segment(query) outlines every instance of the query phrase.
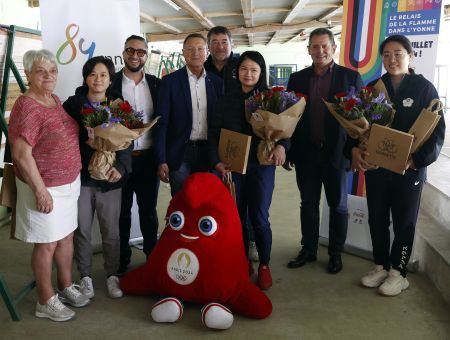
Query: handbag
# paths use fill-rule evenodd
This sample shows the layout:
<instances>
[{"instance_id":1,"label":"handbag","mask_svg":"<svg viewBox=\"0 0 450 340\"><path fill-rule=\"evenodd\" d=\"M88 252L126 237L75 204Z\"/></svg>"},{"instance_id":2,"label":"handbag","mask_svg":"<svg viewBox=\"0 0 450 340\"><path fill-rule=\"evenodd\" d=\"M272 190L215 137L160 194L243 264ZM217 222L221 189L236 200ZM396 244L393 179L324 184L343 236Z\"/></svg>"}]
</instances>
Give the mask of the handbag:
<instances>
[{"instance_id":1,"label":"handbag","mask_svg":"<svg viewBox=\"0 0 450 340\"><path fill-rule=\"evenodd\" d=\"M222 177L223 182L229 191L235 203L236 203L236 195L235 184L233 181L231 172L228 172L227 174Z\"/></svg>"},{"instance_id":2,"label":"handbag","mask_svg":"<svg viewBox=\"0 0 450 340\"><path fill-rule=\"evenodd\" d=\"M5 162L3 172L3 177L0 194L0 205L2 205L11 208L16 208L17 192L15 180L15 175L13 165Z\"/></svg>"},{"instance_id":3,"label":"handbag","mask_svg":"<svg viewBox=\"0 0 450 340\"><path fill-rule=\"evenodd\" d=\"M15 179L15 174L13 165L9 163L5 163L3 170L3 178L0 193L0 205L8 207L12 209L11 214L11 220L10 227L11 225L10 234L10 239L15 239L16 216L16 211L17 191Z\"/></svg>"}]
</instances>

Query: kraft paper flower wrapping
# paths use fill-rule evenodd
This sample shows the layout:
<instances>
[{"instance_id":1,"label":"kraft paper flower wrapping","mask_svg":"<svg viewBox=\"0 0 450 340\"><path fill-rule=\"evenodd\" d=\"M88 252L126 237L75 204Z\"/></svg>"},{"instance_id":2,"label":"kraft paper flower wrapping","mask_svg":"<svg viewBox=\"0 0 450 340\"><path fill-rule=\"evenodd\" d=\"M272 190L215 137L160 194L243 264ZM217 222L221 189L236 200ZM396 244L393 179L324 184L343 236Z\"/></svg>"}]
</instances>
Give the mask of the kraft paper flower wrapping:
<instances>
[{"instance_id":1,"label":"kraft paper flower wrapping","mask_svg":"<svg viewBox=\"0 0 450 340\"><path fill-rule=\"evenodd\" d=\"M82 110L83 122L88 132L89 138L87 144L96 150L90 160L88 169L91 177L97 180L108 180L107 173L114 165L115 161L115 152L128 148L134 140L138 138L148 131L158 121L159 117L157 117L149 123L145 124L142 123L142 113L134 111L127 101L124 102L119 99L109 104L102 105L99 103L88 103Z\"/></svg>"},{"instance_id":2,"label":"kraft paper flower wrapping","mask_svg":"<svg viewBox=\"0 0 450 340\"><path fill-rule=\"evenodd\" d=\"M262 92L250 98L246 102L246 118L252 127L254 134L262 139L257 148L257 156L258 160L261 165L273 165L274 163L270 158L270 154L279 140L291 137L304 111L306 104L305 95L299 93L289 92L276 88Z\"/></svg>"},{"instance_id":3,"label":"kraft paper flower wrapping","mask_svg":"<svg viewBox=\"0 0 450 340\"><path fill-rule=\"evenodd\" d=\"M343 92L335 95L336 103L331 103L323 100L328 110L338 122L346 131L350 137L359 140L359 147L363 149L366 148L371 126L374 123L384 126L389 126L392 122L395 111L389 103L389 99L386 94L387 92L381 80L373 87L363 87L358 93L353 86L349 92Z\"/></svg>"}]
</instances>

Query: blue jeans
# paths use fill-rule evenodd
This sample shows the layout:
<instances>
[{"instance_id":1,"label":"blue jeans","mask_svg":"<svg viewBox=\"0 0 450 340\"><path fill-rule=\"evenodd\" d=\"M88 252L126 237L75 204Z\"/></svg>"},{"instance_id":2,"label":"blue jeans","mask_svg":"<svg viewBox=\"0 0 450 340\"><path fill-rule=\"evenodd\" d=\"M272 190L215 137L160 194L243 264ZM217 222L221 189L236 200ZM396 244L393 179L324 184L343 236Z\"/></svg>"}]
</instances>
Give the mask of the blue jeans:
<instances>
[{"instance_id":1,"label":"blue jeans","mask_svg":"<svg viewBox=\"0 0 450 340\"><path fill-rule=\"evenodd\" d=\"M243 230L244 247L248 252L249 240L249 234L247 226L247 215L253 227L255 235L255 241L261 265L269 265L272 241L272 233L269 220L269 211L271 203L275 180L275 166L261 166L257 164L249 164L247 170L247 175L233 173L233 178L236 188L237 203Z\"/></svg>"},{"instance_id":2,"label":"blue jeans","mask_svg":"<svg viewBox=\"0 0 450 340\"><path fill-rule=\"evenodd\" d=\"M188 176L194 173L199 172L207 172L209 169L208 155L207 150L206 141L198 143L187 143L185 149L183 160L179 168L173 171L169 168L169 181L171 189L171 193L172 197L183 187L184 182Z\"/></svg>"}]
</instances>

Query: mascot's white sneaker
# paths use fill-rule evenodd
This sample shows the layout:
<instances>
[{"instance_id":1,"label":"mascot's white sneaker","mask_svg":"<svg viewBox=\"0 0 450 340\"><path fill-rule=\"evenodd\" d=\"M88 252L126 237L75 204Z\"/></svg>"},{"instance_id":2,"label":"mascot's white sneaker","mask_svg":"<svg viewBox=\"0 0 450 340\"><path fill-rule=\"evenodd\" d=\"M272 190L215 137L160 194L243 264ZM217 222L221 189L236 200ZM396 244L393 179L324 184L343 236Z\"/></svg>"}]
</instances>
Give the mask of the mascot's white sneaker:
<instances>
[{"instance_id":1,"label":"mascot's white sneaker","mask_svg":"<svg viewBox=\"0 0 450 340\"><path fill-rule=\"evenodd\" d=\"M172 323L177 321L182 318L183 312L183 305L178 299L171 297L160 300L152 306L151 318L156 322L163 323Z\"/></svg>"},{"instance_id":2,"label":"mascot's white sneaker","mask_svg":"<svg viewBox=\"0 0 450 340\"><path fill-rule=\"evenodd\" d=\"M222 305L217 303L210 303L202 308L202 320L203 324L209 328L216 329L224 330L230 328L232 325L234 320L233 315L229 309Z\"/></svg>"}]
</instances>

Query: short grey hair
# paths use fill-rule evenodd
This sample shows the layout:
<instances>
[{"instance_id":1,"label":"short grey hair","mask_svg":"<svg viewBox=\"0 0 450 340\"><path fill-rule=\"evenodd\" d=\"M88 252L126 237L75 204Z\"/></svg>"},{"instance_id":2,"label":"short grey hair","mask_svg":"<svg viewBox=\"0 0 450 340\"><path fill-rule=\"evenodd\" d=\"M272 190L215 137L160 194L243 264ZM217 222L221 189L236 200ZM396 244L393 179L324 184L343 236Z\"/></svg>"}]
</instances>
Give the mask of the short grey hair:
<instances>
[{"instance_id":1,"label":"short grey hair","mask_svg":"<svg viewBox=\"0 0 450 340\"><path fill-rule=\"evenodd\" d=\"M46 62L51 63L57 66L56 60L54 55L51 51L44 49L40 49L42 50L30 50L25 53L23 57L23 62L24 70L28 72L31 72L33 64L36 62Z\"/></svg>"},{"instance_id":2,"label":"short grey hair","mask_svg":"<svg viewBox=\"0 0 450 340\"><path fill-rule=\"evenodd\" d=\"M324 35L328 35L330 43L333 46L337 45L335 44L334 35L330 29L324 28L320 27L322 28L317 28L312 31L309 36L308 47L310 47L312 39L315 36Z\"/></svg>"}]
</instances>

